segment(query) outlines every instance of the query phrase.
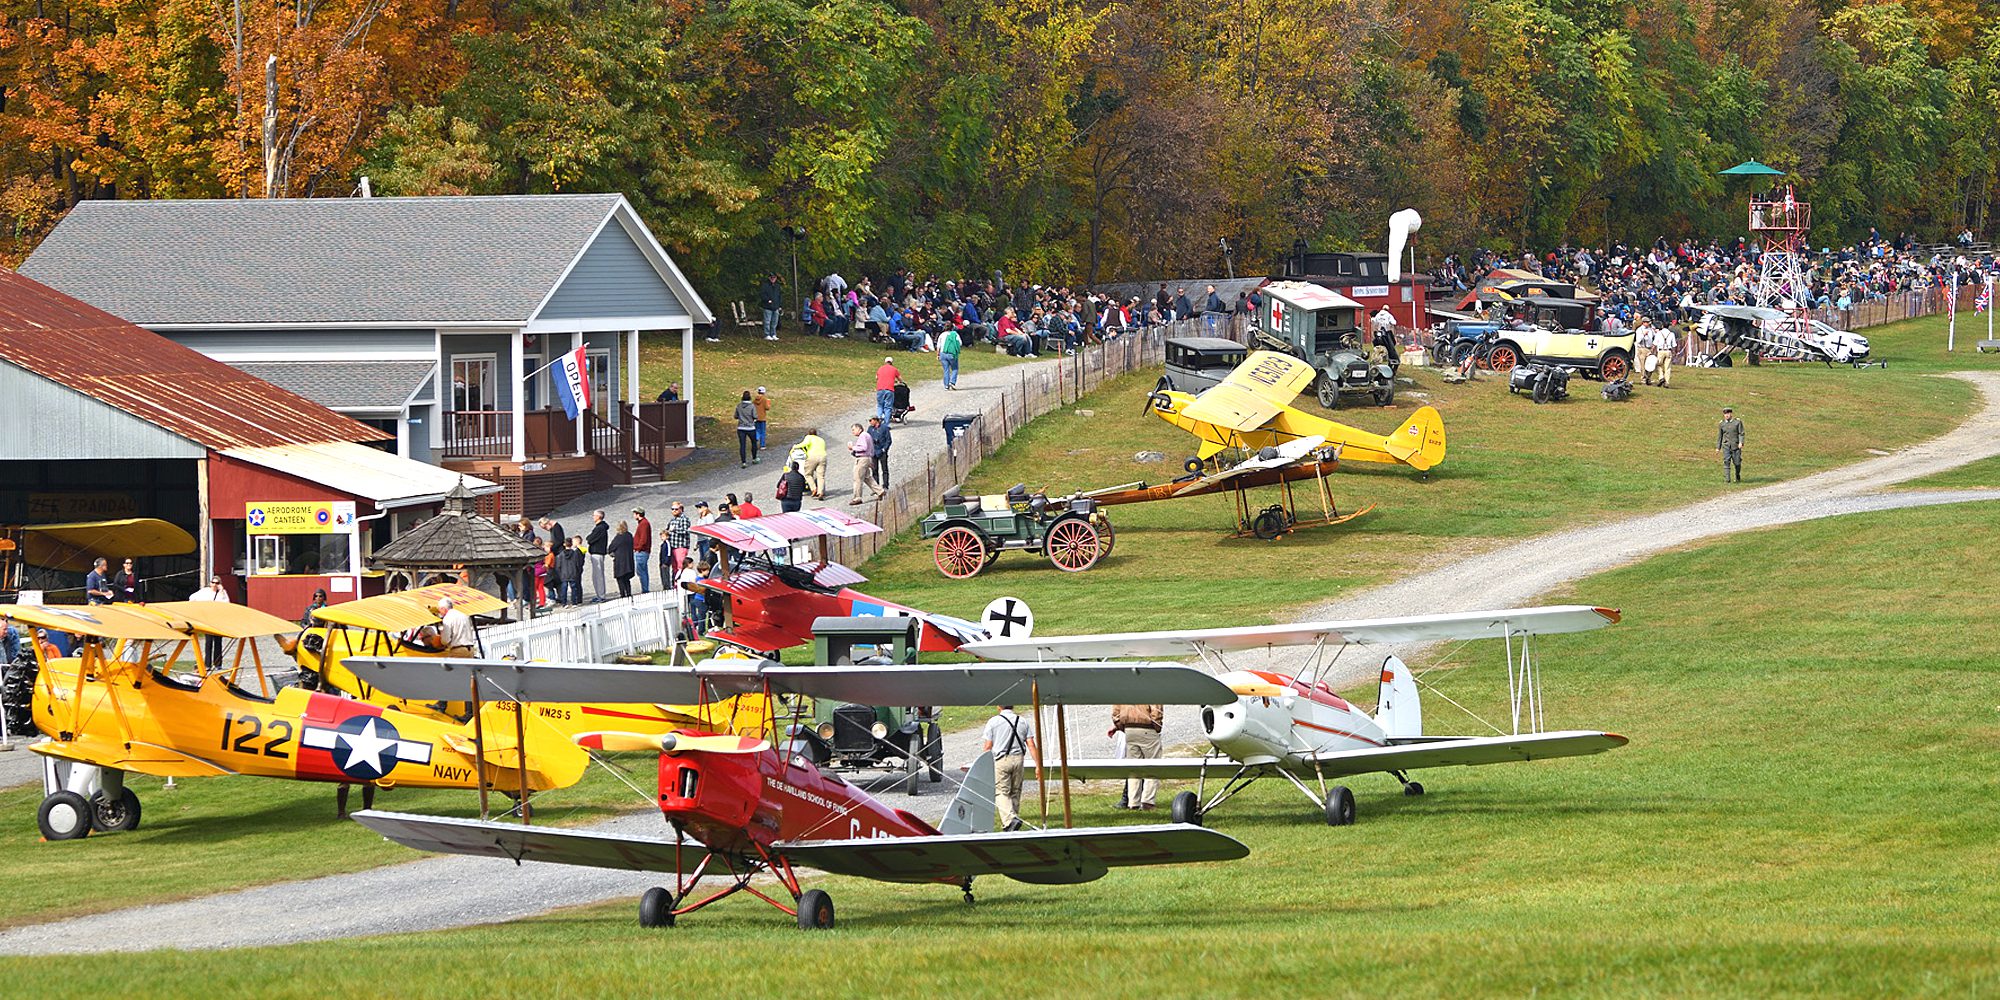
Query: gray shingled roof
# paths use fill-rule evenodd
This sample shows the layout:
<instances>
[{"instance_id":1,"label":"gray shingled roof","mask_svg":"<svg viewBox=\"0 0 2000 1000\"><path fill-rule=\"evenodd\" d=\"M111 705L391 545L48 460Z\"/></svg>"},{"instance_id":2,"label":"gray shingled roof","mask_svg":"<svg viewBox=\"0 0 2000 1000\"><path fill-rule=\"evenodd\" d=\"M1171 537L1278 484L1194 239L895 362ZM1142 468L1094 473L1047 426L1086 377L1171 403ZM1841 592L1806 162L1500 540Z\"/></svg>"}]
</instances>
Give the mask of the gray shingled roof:
<instances>
[{"instance_id":1,"label":"gray shingled roof","mask_svg":"<svg viewBox=\"0 0 2000 1000\"><path fill-rule=\"evenodd\" d=\"M234 367L329 408L337 410L399 410L435 368L430 361L332 361L328 362L240 362Z\"/></svg>"},{"instance_id":2,"label":"gray shingled roof","mask_svg":"<svg viewBox=\"0 0 2000 1000\"><path fill-rule=\"evenodd\" d=\"M527 321L621 200L616 194L533 196L145 201L86 201L78 204L20 267L21 273L141 326L164 324L408 323L415 325Z\"/></svg>"},{"instance_id":3,"label":"gray shingled roof","mask_svg":"<svg viewBox=\"0 0 2000 1000\"><path fill-rule=\"evenodd\" d=\"M415 526L375 552L369 562L373 569L432 569L466 567L522 568L542 557L542 550L473 510L473 497L462 476L458 485L447 494L439 515Z\"/></svg>"}]
</instances>

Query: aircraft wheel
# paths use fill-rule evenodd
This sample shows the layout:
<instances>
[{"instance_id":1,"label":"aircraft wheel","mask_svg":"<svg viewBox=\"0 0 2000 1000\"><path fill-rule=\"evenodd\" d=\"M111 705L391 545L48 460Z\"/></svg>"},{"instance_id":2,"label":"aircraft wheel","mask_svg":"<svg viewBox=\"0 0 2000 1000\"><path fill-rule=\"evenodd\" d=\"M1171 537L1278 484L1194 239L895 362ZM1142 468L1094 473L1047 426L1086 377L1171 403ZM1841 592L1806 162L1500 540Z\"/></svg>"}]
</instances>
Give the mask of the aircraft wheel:
<instances>
[{"instance_id":1,"label":"aircraft wheel","mask_svg":"<svg viewBox=\"0 0 2000 1000\"><path fill-rule=\"evenodd\" d=\"M797 915L800 928L806 930L823 930L833 928L835 919L834 908L829 895L821 889L808 890L799 897Z\"/></svg>"},{"instance_id":2,"label":"aircraft wheel","mask_svg":"<svg viewBox=\"0 0 2000 1000\"><path fill-rule=\"evenodd\" d=\"M1417 782L1409 782L1404 787L1404 794L1411 797L1422 796L1425 792L1423 785Z\"/></svg>"},{"instance_id":3,"label":"aircraft wheel","mask_svg":"<svg viewBox=\"0 0 2000 1000\"><path fill-rule=\"evenodd\" d=\"M45 797L38 810L37 821L42 836L49 841L81 839L90 833L92 809L81 794L65 789Z\"/></svg>"},{"instance_id":4,"label":"aircraft wheel","mask_svg":"<svg viewBox=\"0 0 2000 1000\"><path fill-rule=\"evenodd\" d=\"M1190 457L1184 461L1183 466L1184 471L1190 474L1199 475L1204 471L1205 464L1202 459L1195 457Z\"/></svg>"},{"instance_id":5,"label":"aircraft wheel","mask_svg":"<svg viewBox=\"0 0 2000 1000\"><path fill-rule=\"evenodd\" d=\"M102 790L94 794L91 801L91 825L93 829L106 832L121 832L137 829L140 824L141 810L139 799L130 788L121 788L116 800L109 799Z\"/></svg>"},{"instance_id":6,"label":"aircraft wheel","mask_svg":"<svg viewBox=\"0 0 2000 1000\"><path fill-rule=\"evenodd\" d=\"M641 926L647 928L670 927L674 926L674 898L671 892L662 887L653 887L646 890L641 897L639 907L639 921Z\"/></svg>"},{"instance_id":7,"label":"aircraft wheel","mask_svg":"<svg viewBox=\"0 0 2000 1000\"><path fill-rule=\"evenodd\" d=\"M1170 815L1173 822L1199 826L1202 822L1202 813L1199 799L1193 791L1182 791L1175 795L1170 804Z\"/></svg>"},{"instance_id":8,"label":"aircraft wheel","mask_svg":"<svg viewBox=\"0 0 2000 1000\"><path fill-rule=\"evenodd\" d=\"M1328 793L1325 803L1325 814L1328 825L1335 826L1351 825L1354 821L1356 809L1353 794L1346 786L1336 786Z\"/></svg>"},{"instance_id":9,"label":"aircraft wheel","mask_svg":"<svg viewBox=\"0 0 2000 1000\"><path fill-rule=\"evenodd\" d=\"M1253 520L1252 531L1255 537L1264 540L1274 540L1282 536L1288 527L1285 517L1281 512L1266 510L1258 514Z\"/></svg>"}]
</instances>

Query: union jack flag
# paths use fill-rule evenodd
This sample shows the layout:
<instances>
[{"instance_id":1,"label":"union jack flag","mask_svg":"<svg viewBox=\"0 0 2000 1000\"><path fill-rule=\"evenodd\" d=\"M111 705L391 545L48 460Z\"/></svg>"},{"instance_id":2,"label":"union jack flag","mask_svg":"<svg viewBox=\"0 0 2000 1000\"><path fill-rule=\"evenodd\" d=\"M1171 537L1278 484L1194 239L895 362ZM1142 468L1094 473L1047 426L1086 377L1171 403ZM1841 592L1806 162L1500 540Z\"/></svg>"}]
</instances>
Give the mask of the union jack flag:
<instances>
[{"instance_id":1,"label":"union jack flag","mask_svg":"<svg viewBox=\"0 0 2000 1000\"><path fill-rule=\"evenodd\" d=\"M1992 276L1986 276L1982 282L1981 287L1974 304L1974 313L1985 312L1990 307L1993 288L1993 280Z\"/></svg>"}]
</instances>

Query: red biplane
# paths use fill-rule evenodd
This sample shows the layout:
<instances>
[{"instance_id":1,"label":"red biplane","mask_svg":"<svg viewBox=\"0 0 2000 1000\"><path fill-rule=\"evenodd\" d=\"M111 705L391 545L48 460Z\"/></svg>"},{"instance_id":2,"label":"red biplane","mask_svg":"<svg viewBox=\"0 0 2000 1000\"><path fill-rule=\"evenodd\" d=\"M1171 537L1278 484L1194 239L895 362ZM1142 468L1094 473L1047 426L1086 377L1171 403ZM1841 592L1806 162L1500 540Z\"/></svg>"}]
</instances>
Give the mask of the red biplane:
<instances>
[{"instance_id":1,"label":"red biplane","mask_svg":"<svg viewBox=\"0 0 2000 1000\"><path fill-rule=\"evenodd\" d=\"M881 531L881 527L852 514L829 507L700 525L692 531L715 541L720 550L720 575L701 582L712 613L723 624L707 632L707 636L767 654L812 641L812 623L819 617L910 616L922 621L919 649L924 652L953 652L963 643L988 638L977 623L917 610L850 589L867 578L829 557L827 538L856 537Z\"/></svg>"},{"instance_id":2,"label":"red biplane","mask_svg":"<svg viewBox=\"0 0 2000 1000\"><path fill-rule=\"evenodd\" d=\"M591 749L659 752L657 805L676 836L639 837L374 811L355 813L355 819L392 840L420 850L675 874L675 888L649 888L639 901L642 926L673 926L676 918L743 891L794 917L804 929L832 927L835 913L827 892L802 886L797 867L897 883L937 883L960 888L970 903L974 877L997 874L1035 885L1094 881L1115 867L1229 860L1247 856L1248 848L1228 836L1190 824L1035 829L994 833L994 767L990 752L976 760L939 826L881 802L836 775L821 773L807 756L743 737L688 734L589 733L577 740ZM770 661L710 660L689 668L407 658L347 661L374 685L407 699L457 697L472 681L511 701L619 701L675 703L748 693L808 695L869 704L916 702L941 705L1086 704L1129 702L1224 705L1236 700L1230 688L1197 669L1175 664L961 664L946 666L784 666ZM752 882L759 874L773 877L782 893L768 894ZM703 896L695 893L705 879L723 883Z\"/></svg>"}]
</instances>

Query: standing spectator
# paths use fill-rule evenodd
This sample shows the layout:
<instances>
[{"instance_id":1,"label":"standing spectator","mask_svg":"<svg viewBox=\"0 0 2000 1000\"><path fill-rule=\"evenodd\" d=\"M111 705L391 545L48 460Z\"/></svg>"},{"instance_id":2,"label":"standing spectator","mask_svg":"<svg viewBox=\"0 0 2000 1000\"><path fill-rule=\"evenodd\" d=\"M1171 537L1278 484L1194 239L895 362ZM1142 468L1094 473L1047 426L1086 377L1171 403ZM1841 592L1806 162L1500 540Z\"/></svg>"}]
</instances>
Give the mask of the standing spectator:
<instances>
[{"instance_id":1,"label":"standing spectator","mask_svg":"<svg viewBox=\"0 0 2000 1000\"><path fill-rule=\"evenodd\" d=\"M534 524L529 518L523 516L518 519L516 527L517 536L523 541L533 544L538 541Z\"/></svg>"},{"instance_id":2,"label":"standing spectator","mask_svg":"<svg viewBox=\"0 0 2000 1000\"><path fill-rule=\"evenodd\" d=\"M585 542L596 602L602 602L606 597L605 559L609 551L610 527L605 520L605 512L600 509L592 513L592 526ZM580 577L577 584L580 592L581 584Z\"/></svg>"},{"instance_id":3,"label":"standing spectator","mask_svg":"<svg viewBox=\"0 0 2000 1000\"><path fill-rule=\"evenodd\" d=\"M962 340L956 327L947 327L938 342L937 351L942 371L942 385L947 390L954 390L958 379L959 357L962 346Z\"/></svg>"},{"instance_id":4,"label":"standing spectator","mask_svg":"<svg viewBox=\"0 0 2000 1000\"><path fill-rule=\"evenodd\" d=\"M609 543L609 553L612 565L611 570L618 587L620 598L630 598L632 594L632 579L635 574L635 540L627 522L621 520L617 525Z\"/></svg>"},{"instance_id":5,"label":"standing spectator","mask_svg":"<svg viewBox=\"0 0 2000 1000\"><path fill-rule=\"evenodd\" d=\"M874 499L879 499L882 494L878 486L873 483L873 437L859 424L852 424L849 450L854 462L853 473L853 495L848 505L859 505L869 500L866 495L872 488L877 495Z\"/></svg>"},{"instance_id":6,"label":"standing spectator","mask_svg":"<svg viewBox=\"0 0 2000 1000\"><path fill-rule=\"evenodd\" d=\"M1125 736L1125 759L1153 759L1161 757L1161 731L1163 720L1163 705L1115 705L1112 712L1113 729ZM1136 777L1127 779L1125 795L1127 809L1151 809L1156 807L1157 779L1142 779Z\"/></svg>"},{"instance_id":7,"label":"standing spectator","mask_svg":"<svg viewBox=\"0 0 2000 1000\"><path fill-rule=\"evenodd\" d=\"M781 476L776 489L776 495L781 505L781 512L795 512L800 510L805 497L810 490L810 486L804 474L800 470L798 462L792 462Z\"/></svg>"},{"instance_id":8,"label":"standing spectator","mask_svg":"<svg viewBox=\"0 0 2000 1000\"><path fill-rule=\"evenodd\" d=\"M1173 300L1172 307L1174 320L1184 320L1190 318L1193 313L1193 308L1185 286L1179 286Z\"/></svg>"},{"instance_id":9,"label":"standing spectator","mask_svg":"<svg viewBox=\"0 0 2000 1000\"><path fill-rule=\"evenodd\" d=\"M879 417L872 417L869 422L868 433L873 443L873 478L878 487L886 491L886 486L889 482L888 461L889 450L892 443L891 429L888 423Z\"/></svg>"},{"instance_id":10,"label":"standing spectator","mask_svg":"<svg viewBox=\"0 0 2000 1000\"><path fill-rule=\"evenodd\" d=\"M750 463L761 461L758 452L758 427L757 410L749 390L744 390L734 412L739 448L739 468L747 468Z\"/></svg>"},{"instance_id":11,"label":"standing spectator","mask_svg":"<svg viewBox=\"0 0 2000 1000\"><path fill-rule=\"evenodd\" d=\"M756 411L755 429L756 433L756 443L759 448L768 448L767 431L769 413L772 403L765 386L759 386L752 401Z\"/></svg>"},{"instance_id":12,"label":"standing spectator","mask_svg":"<svg viewBox=\"0 0 2000 1000\"><path fill-rule=\"evenodd\" d=\"M1722 419L1718 427L1717 449L1722 455L1725 468L1725 482L1741 482L1742 449L1745 435L1743 423L1735 417L1732 408L1723 408Z\"/></svg>"},{"instance_id":13,"label":"standing spectator","mask_svg":"<svg viewBox=\"0 0 2000 1000\"><path fill-rule=\"evenodd\" d=\"M691 523L681 502L676 501L671 504L670 517L667 523L662 550L663 577L669 582L678 580L681 571L686 565L691 544Z\"/></svg>"},{"instance_id":14,"label":"standing spectator","mask_svg":"<svg viewBox=\"0 0 2000 1000\"><path fill-rule=\"evenodd\" d=\"M1633 364L1642 377L1645 385L1652 385L1653 372L1647 363L1654 355L1654 328L1649 318L1641 317L1635 329L1634 353Z\"/></svg>"},{"instance_id":15,"label":"standing spectator","mask_svg":"<svg viewBox=\"0 0 2000 1000\"><path fill-rule=\"evenodd\" d=\"M549 574L554 556L549 550L546 539L538 539L535 544L542 552L542 556L536 562L533 570L535 603L537 609L545 608L548 604L547 589L550 581Z\"/></svg>"},{"instance_id":16,"label":"standing spectator","mask_svg":"<svg viewBox=\"0 0 2000 1000\"><path fill-rule=\"evenodd\" d=\"M996 810L1004 831L1019 830L1023 821L1017 812L1027 755L1033 755L1039 764L1039 755L1033 726L1014 713L1012 706L1001 706L996 714L985 726L982 735L982 751L994 753Z\"/></svg>"},{"instance_id":17,"label":"standing spectator","mask_svg":"<svg viewBox=\"0 0 2000 1000\"><path fill-rule=\"evenodd\" d=\"M703 563L714 563L714 540L707 535L696 533L696 560ZM693 524L697 527L715 523L718 519L706 500L696 502Z\"/></svg>"},{"instance_id":18,"label":"standing spectator","mask_svg":"<svg viewBox=\"0 0 2000 1000\"><path fill-rule=\"evenodd\" d=\"M772 273L760 287L760 302L763 312L764 340L774 342L779 340L777 332L785 293L778 276Z\"/></svg>"},{"instance_id":19,"label":"standing spectator","mask_svg":"<svg viewBox=\"0 0 2000 1000\"><path fill-rule=\"evenodd\" d=\"M652 551L652 527L643 508L634 507L632 511L635 521L632 541L634 562L640 593L650 593L650 566Z\"/></svg>"},{"instance_id":20,"label":"standing spectator","mask_svg":"<svg viewBox=\"0 0 2000 1000\"><path fill-rule=\"evenodd\" d=\"M111 582L107 575L108 562L105 558L100 557L93 560L92 569L86 574L85 587L87 603L94 605L111 604L114 598Z\"/></svg>"},{"instance_id":21,"label":"standing spectator","mask_svg":"<svg viewBox=\"0 0 2000 1000\"><path fill-rule=\"evenodd\" d=\"M1670 387L1670 378L1673 359L1679 345L1678 335L1671 323L1662 323L1655 327L1653 333L1654 350L1652 355L1656 360L1657 373L1660 387L1665 388ZM1648 385L1650 382L1652 373L1648 373Z\"/></svg>"},{"instance_id":22,"label":"standing spectator","mask_svg":"<svg viewBox=\"0 0 2000 1000\"><path fill-rule=\"evenodd\" d=\"M559 560L563 581L563 602L574 607L583 604L582 589L582 582L586 560L586 556L576 536L570 536L565 539L565 548L562 556Z\"/></svg>"},{"instance_id":23,"label":"standing spectator","mask_svg":"<svg viewBox=\"0 0 2000 1000\"><path fill-rule=\"evenodd\" d=\"M212 575L208 585L192 593L187 599L191 602L210 602L226 604L231 602L219 575ZM203 636L203 665L212 670L217 668L223 661L223 638L212 634ZM311 607L302 618L302 628L311 626ZM324 591L315 591L316 596L323 595ZM9 662L14 658L11 654L7 657ZM320 604L325 604L322 596Z\"/></svg>"},{"instance_id":24,"label":"standing spectator","mask_svg":"<svg viewBox=\"0 0 2000 1000\"><path fill-rule=\"evenodd\" d=\"M672 382L669 387L661 392L656 398L656 402L676 402L680 400L681 396L681 388L679 382Z\"/></svg>"},{"instance_id":25,"label":"standing spectator","mask_svg":"<svg viewBox=\"0 0 2000 1000\"><path fill-rule=\"evenodd\" d=\"M753 495L746 491L741 501L736 507L737 517L746 519L764 516L761 508L754 504Z\"/></svg>"},{"instance_id":26,"label":"standing spectator","mask_svg":"<svg viewBox=\"0 0 2000 1000\"><path fill-rule=\"evenodd\" d=\"M122 563L121 571L113 578L113 587L116 601L126 603L139 603L141 600L139 579L136 575L133 558L125 558Z\"/></svg>"},{"instance_id":27,"label":"standing spectator","mask_svg":"<svg viewBox=\"0 0 2000 1000\"><path fill-rule=\"evenodd\" d=\"M890 357L885 357L884 362L878 369L876 376L876 399L879 416L886 421L891 415L894 398L894 387L901 374Z\"/></svg>"},{"instance_id":28,"label":"standing spectator","mask_svg":"<svg viewBox=\"0 0 2000 1000\"><path fill-rule=\"evenodd\" d=\"M827 446L817 427L812 427L794 451L798 453L797 466L808 482L812 498L825 499L824 470L827 452Z\"/></svg>"},{"instance_id":29,"label":"standing spectator","mask_svg":"<svg viewBox=\"0 0 2000 1000\"><path fill-rule=\"evenodd\" d=\"M561 525L550 517L544 516L539 523L548 537L550 550L560 553L564 546L566 534Z\"/></svg>"}]
</instances>

